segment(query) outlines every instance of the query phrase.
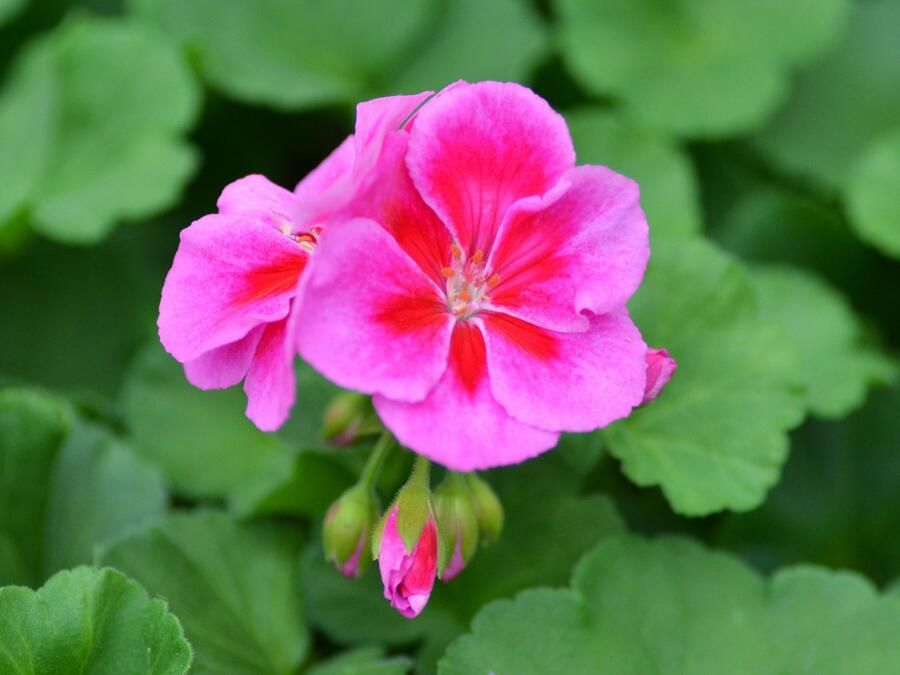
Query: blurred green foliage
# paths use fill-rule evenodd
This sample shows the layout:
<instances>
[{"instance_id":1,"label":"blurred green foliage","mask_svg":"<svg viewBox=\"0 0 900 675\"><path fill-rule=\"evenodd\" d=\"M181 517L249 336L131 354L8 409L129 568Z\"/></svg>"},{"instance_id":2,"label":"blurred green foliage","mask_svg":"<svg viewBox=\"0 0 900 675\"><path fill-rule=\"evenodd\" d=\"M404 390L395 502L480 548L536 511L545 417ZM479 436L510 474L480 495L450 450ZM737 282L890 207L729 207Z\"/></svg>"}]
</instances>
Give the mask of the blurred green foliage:
<instances>
[{"instance_id":1,"label":"blurred green foliage","mask_svg":"<svg viewBox=\"0 0 900 675\"><path fill-rule=\"evenodd\" d=\"M896 0L383 0L0 0L0 586L0 671L68 673L76 661L89 673L185 673L193 650L192 673L331 673L446 672L698 672L900 673L900 594L875 591L900 577L900 395L897 358L900 341L900 5ZM160 289L183 227L212 210L223 185L248 173L262 173L290 188L351 131L355 102L373 96L439 88L459 78L515 80L531 86L567 117L580 162L607 165L639 181L654 248L647 278L629 309L652 347L668 347L680 365L660 400L598 434L565 436L559 449L540 459L488 474L507 509L506 533L450 585L438 584L426 613L410 623L388 609L373 569L359 581L344 580L322 557L317 527L330 502L355 478L371 442L335 449L320 436L321 415L337 389L298 362L298 406L278 434L263 434L244 419L241 391L199 392L157 344L155 322ZM388 500L408 471L408 452L394 452L378 486ZM638 535L679 533L728 553L672 537L650 541ZM26 645L48 666L22 660Z\"/></svg>"}]
</instances>

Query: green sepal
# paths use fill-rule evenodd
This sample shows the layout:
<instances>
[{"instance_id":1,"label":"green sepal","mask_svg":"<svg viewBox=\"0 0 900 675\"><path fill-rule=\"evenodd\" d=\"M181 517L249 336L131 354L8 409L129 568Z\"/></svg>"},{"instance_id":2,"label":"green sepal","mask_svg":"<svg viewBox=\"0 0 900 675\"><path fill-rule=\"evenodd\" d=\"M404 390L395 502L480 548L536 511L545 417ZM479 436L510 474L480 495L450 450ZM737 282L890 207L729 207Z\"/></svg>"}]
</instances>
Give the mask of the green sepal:
<instances>
[{"instance_id":1,"label":"green sepal","mask_svg":"<svg viewBox=\"0 0 900 675\"><path fill-rule=\"evenodd\" d=\"M504 522L504 509L499 499L488 483L474 473L469 473L466 477L473 503L477 520L480 530L482 543L487 544L497 540L502 530Z\"/></svg>"},{"instance_id":2,"label":"green sepal","mask_svg":"<svg viewBox=\"0 0 900 675\"><path fill-rule=\"evenodd\" d=\"M342 566L356 551L361 536L369 537L373 523L377 515L374 494L371 488L362 484L358 484L345 491L329 510L323 526L323 543L326 559Z\"/></svg>"},{"instance_id":3,"label":"green sepal","mask_svg":"<svg viewBox=\"0 0 900 675\"><path fill-rule=\"evenodd\" d=\"M459 540L463 560L468 564L477 549L479 538L479 525L471 492L464 474L450 472L434 493L434 508L438 527L439 541L439 559L438 576L440 577L449 563Z\"/></svg>"},{"instance_id":4,"label":"green sepal","mask_svg":"<svg viewBox=\"0 0 900 675\"><path fill-rule=\"evenodd\" d=\"M417 456L411 475L380 519L373 534L372 547L373 557L377 559L386 519L393 509L397 508L397 527L407 553L411 553L422 532L429 517L433 517L429 480L430 466L428 460L421 456Z\"/></svg>"}]
</instances>

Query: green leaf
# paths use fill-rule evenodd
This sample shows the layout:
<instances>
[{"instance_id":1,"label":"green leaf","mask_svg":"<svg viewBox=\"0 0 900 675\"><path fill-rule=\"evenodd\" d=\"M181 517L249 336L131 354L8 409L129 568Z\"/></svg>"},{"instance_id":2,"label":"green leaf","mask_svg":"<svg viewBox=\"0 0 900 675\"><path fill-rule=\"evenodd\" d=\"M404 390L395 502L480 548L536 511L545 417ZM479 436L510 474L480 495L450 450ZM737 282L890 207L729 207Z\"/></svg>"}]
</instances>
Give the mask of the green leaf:
<instances>
[{"instance_id":1,"label":"green leaf","mask_svg":"<svg viewBox=\"0 0 900 675\"><path fill-rule=\"evenodd\" d=\"M810 0L787 0L777 3L748 3L737 0L716 0L704 3L692 2L660 3L649 0L555 0L560 20L562 55L576 79L595 95L610 95L623 101L629 114L651 127L682 135L714 137L749 130L765 120L787 93L786 79L788 67L816 55L829 43L843 23L847 0L816 1L813 22L808 19Z\"/></svg>"},{"instance_id":2,"label":"green leaf","mask_svg":"<svg viewBox=\"0 0 900 675\"><path fill-rule=\"evenodd\" d=\"M111 19L81 18L65 22L62 27L27 48L0 103L0 130L15 126L16 134L1 134L0 156L9 153L15 158L35 152L26 162L24 175L15 179L11 203L0 203L0 217L8 218L17 207L30 206L30 219L35 229L52 238L69 243L93 243L104 237L119 221L147 216L171 205L197 164L195 153L181 138L197 116L198 92L187 67L163 37L140 26ZM16 162L5 161L0 176L15 170ZM24 146L21 137L38 139L36 147ZM34 119L26 117L35 110Z\"/></svg>"},{"instance_id":3,"label":"green leaf","mask_svg":"<svg viewBox=\"0 0 900 675\"><path fill-rule=\"evenodd\" d=\"M638 485L659 485L675 511L684 515L702 515L724 509L746 510L757 506L777 480L788 449L786 430L798 424L803 417L802 378L795 346L782 328L761 319L747 275L741 265L699 239L672 239L655 249L644 283L630 305L635 320L650 346L667 348L678 363L678 370L660 398L604 431L610 452L622 461L625 474Z\"/></svg>"},{"instance_id":4,"label":"green leaf","mask_svg":"<svg viewBox=\"0 0 900 675\"><path fill-rule=\"evenodd\" d=\"M160 472L146 463L129 448L101 428L78 422L73 427L58 457L51 477L45 531L44 575L48 575L61 569L91 562L97 546L133 527L163 514L167 507L168 495Z\"/></svg>"},{"instance_id":5,"label":"green leaf","mask_svg":"<svg viewBox=\"0 0 900 675\"><path fill-rule=\"evenodd\" d=\"M466 569L447 586L437 581L428 608L412 623L395 612L385 600L376 568L357 580L343 578L315 547L308 550L303 560L303 591L309 620L339 644L370 644L374 642L396 645L422 640L420 659L427 669L439 656L448 642L463 631L471 617L488 601L510 595L535 584L564 584L576 559L602 538L622 531L623 525L611 502L606 497L579 494L584 474L593 463L582 461L597 436L565 436L561 446L548 455L514 467L492 471L488 478L501 498L506 514L505 528L497 542L478 551Z\"/></svg>"},{"instance_id":6,"label":"green leaf","mask_svg":"<svg viewBox=\"0 0 900 675\"><path fill-rule=\"evenodd\" d=\"M511 81L526 81L535 65L547 54L549 43L544 24L531 8L526 0L494 0L486 3L479 0L457 0L440 3L431 24L433 29L420 39L416 49L400 66L397 73L389 76L385 93L410 92L434 89L459 79L472 82L486 80Z\"/></svg>"},{"instance_id":7,"label":"green leaf","mask_svg":"<svg viewBox=\"0 0 900 675\"><path fill-rule=\"evenodd\" d=\"M258 673L267 675L295 673L309 648L309 637L301 614L296 561L300 541L289 529L266 524L240 525L222 512L200 512L175 516L123 538L102 554L102 560L136 579L152 592L166 597L185 627L185 632L195 649L194 672L221 675Z\"/></svg>"},{"instance_id":8,"label":"green leaf","mask_svg":"<svg viewBox=\"0 0 900 675\"><path fill-rule=\"evenodd\" d=\"M844 673L857 675L897 673L900 655L900 603L894 597L879 597L870 583L855 575L804 567L786 569L767 582L736 559L680 539L660 539L652 542L630 537L612 537L584 557L574 573L571 590L538 589L487 606L473 621L472 632L451 645L440 665L442 675L482 672L528 674L563 672L626 675L630 673L715 673L825 675Z\"/></svg>"},{"instance_id":9,"label":"green leaf","mask_svg":"<svg viewBox=\"0 0 900 675\"><path fill-rule=\"evenodd\" d=\"M0 488L0 583L35 584L43 556L42 525L44 520L50 491L50 475L69 423L68 411L49 396L25 390L7 389L0 391Z\"/></svg>"},{"instance_id":10,"label":"green leaf","mask_svg":"<svg viewBox=\"0 0 900 675\"><path fill-rule=\"evenodd\" d=\"M773 569L782 564L807 561L832 567L844 567L863 572L881 583L897 575L897 563L900 558L900 539L894 536L900 505L900 456L896 442L900 435L900 389L895 388L872 392L865 406L844 420L833 422L813 422L804 426L793 435L791 456L785 468L783 479L760 508L750 513L730 515L717 529L717 543L732 549L763 569Z\"/></svg>"},{"instance_id":11,"label":"green leaf","mask_svg":"<svg viewBox=\"0 0 900 675\"><path fill-rule=\"evenodd\" d=\"M892 0L874 0L854 4L849 29L838 47L823 61L798 79L793 96L768 127L756 139L757 145L769 158L788 171L810 177L825 187L836 190L843 184L860 154L876 138L897 127L900 116L900 42L896 39L900 26L900 5Z\"/></svg>"},{"instance_id":12,"label":"green leaf","mask_svg":"<svg viewBox=\"0 0 900 675\"><path fill-rule=\"evenodd\" d=\"M123 408L127 423L138 450L159 466L179 491L194 497L224 496L262 474L273 471L273 467L290 467L291 453L277 436L262 433L244 416L245 398L240 388L218 391L201 391L188 384L180 365L154 340L137 358L127 377L123 392Z\"/></svg>"},{"instance_id":13,"label":"green leaf","mask_svg":"<svg viewBox=\"0 0 900 675\"><path fill-rule=\"evenodd\" d=\"M0 670L11 675L35 675L47 673L88 673L95 675L145 674L150 675L181 675L187 672L192 660L191 647L184 638L178 620L170 613L162 599L150 600L144 589L115 570L80 567L74 570L59 572L37 591L15 586L0 589Z\"/></svg>"},{"instance_id":14,"label":"green leaf","mask_svg":"<svg viewBox=\"0 0 900 675\"><path fill-rule=\"evenodd\" d=\"M754 269L751 277L759 298L762 316L784 327L797 344L807 390L807 405L814 414L827 418L841 417L862 404L869 386L876 383L885 384L897 376L897 366L885 356L863 343L861 327L848 303L838 292L816 276L795 268L771 266Z\"/></svg>"},{"instance_id":15,"label":"green leaf","mask_svg":"<svg viewBox=\"0 0 900 675\"><path fill-rule=\"evenodd\" d=\"M131 0L132 11L142 20L172 36L195 56L202 74L217 89L239 100L291 109L355 100L371 89L375 81L414 46L417 38L434 14L434 0L385 0L375 3L356 0L333 0L326 2L287 0L261 0L251 3L240 0L197 0L187 3L176 0Z\"/></svg>"},{"instance_id":16,"label":"green leaf","mask_svg":"<svg viewBox=\"0 0 900 675\"><path fill-rule=\"evenodd\" d=\"M846 194L851 216L851 224L861 238L887 255L900 258L900 173L900 125L897 130L872 142L862 154L850 176Z\"/></svg>"},{"instance_id":17,"label":"green leaf","mask_svg":"<svg viewBox=\"0 0 900 675\"><path fill-rule=\"evenodd\" d=\"M14 18L17 13L23 9L27 2L27 0L0 0L0 25Z\"/></svg>"},{"instance_id":18,"label":"green leaf","mask_svg":"<svg viewBox=\"0 0 900 675\"><path fill-rule=\"evenodd\" d=\"M615 113L602 109L581 108L565 114L578 154L578 162L607 166L637 181L641 190L641 204L647 216L652 234L690 234L699 231L701 224L699 197L693 168L690 160L676 143L657 133L641 129L628 123Z\"/></svg>"},{"instance_id":19,"label":"green leaf","mask_svg":"<svg viewBox=\"0 0 900 675\"><path fill-rule=\"evenodd\" d=\"M340 654L310 669L307 675L403 675L409 672L412 664L410 660L404 657L385 657L382 649L375 647L357 649Z\"/></svg>"}]
</instances>

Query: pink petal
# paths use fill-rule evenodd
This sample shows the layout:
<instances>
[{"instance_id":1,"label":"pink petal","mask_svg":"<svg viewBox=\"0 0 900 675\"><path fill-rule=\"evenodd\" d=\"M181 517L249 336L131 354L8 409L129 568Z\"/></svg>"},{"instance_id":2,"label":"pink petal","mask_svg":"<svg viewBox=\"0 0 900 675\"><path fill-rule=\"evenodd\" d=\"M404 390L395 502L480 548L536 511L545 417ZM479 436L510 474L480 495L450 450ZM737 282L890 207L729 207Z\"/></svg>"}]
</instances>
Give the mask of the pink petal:
<instances>
[{"instance_id":1,"label":"pink petal","mask_svg":"<svg viewBox=\"0 0 900 675\"><path fill-rule=\"evenodd\" d=\"M245 337L235 342L210 350L194 360L184 364L185 373L188 380L192 385L204 390L228 388L239 383L246 375L265 327L260 326L250 331Z\"/></svg>"},{"instance_id":2,"label":"pink petal","mask_svg":"<svg viewBox=\"0 0 900 675\"><path fill-rule=\"evenodd\" d=\"M574 150L565 122L544 100L525 87L512 83L483 82L474 84L454 86L433 99L417 113L412 130L407 161L413 181L425 200L447 224L459 243L471 253L478 249L489 251L504 215L511 204L524 197L542 194L553 186L574 163Z\"/></svg>"},{"instance_id":3,"label":"pink petal","mask_svg":"<svg viewBox=\"0 0 900 675\"><path fill-rule=\"evenodd\" d=\"M240 340L258 325L282 319L287 315L299 276L308 256L295 242L277 230L251 216L214 214L203 217L181 232L180 244L162 291L158 324L161 341L168 351L182 363L193 361L208 351Z\"/></svg>"},{"instance_id":4,"label":"pink petal","mask_svg":"<svg viewBox=\"0 0 900 675\"><path fill-rule=\"evenodd\" d=\"M297 347L304 359L340 386L369 393L379 393L404 401L422 400L445 370L452 321L437 287L400 248L390 235L372 220L356 219L327 230L300 284L295 334Z\"/></svg>"},{"instance_id":5,"label":"pink petal","mask_svg":"<svg viewBox=\"0 0 900 675\"><path fill-rule=\"evenodd\" d=\"M293 214L298 227L309 227L340 213L354 197L367 189L373 170L379 161L384 143L432 92L426 91L416 95L384 97L360 103L357 107L357 113L355 134L347 139L312 173L297 186L295 192L297 199Z\"/></svg>"},{"instance_id":6,"label":"pink petal","mask_svg":"<svg viewBox=\"0 0 900 675\"><path fill-rule=\"evenodd\" d=\"M450 560L442 573L441 580L447 583L460 574L466 566L466 562L463 556L461 539L458 534L454 546L454 550Z\"/></svg>"},{"instance_id":7,"label":"pink petal","mask_svg":"<svg viewBox=\"0 0 900 675\"><path fill-rule=\"evenodd\" d=\"M466 471L518 463L554 447L559 434L540 430L513 419L494 399L491 394L487 373L484 338L479 327L472 322L461 323L455 325L448 368L441 379L425 400L418 403L402 403L383 396L374 396L373 401L381 419L402 444L453 470Z\"/></svg>"},{"instance_id":8,"label":"pink petal","mask_svg":"<svg viewBox=\"0 0 900 675\"><path fill-rule=\"evenodd\" d=\"M433 588L437 567L437 533L433 518L429 518L418 540L411 551L407 551L398 530L397 521L397 509L395 506L386 518L378 553L379 568L384 588L384 597L391 601L391 605L407 618L413 618L419 614L427 603Z\"/></svg>"},{"instance_id":9,"label":"pink petal","mask_svg":"<svg viewBox=\"0 0 900 675\"><path fill-rule=\"evenodd\" d=\"M588 319L581 313L601 314L623 306L640 285L649 256L648 225L639 204L639 190L635 182L604 167L583 165L568 172L562 182L542 199L530 198L513 204L502 226L487 269L499 276L499 283L490 293L492 305L545 328L566 331L587 329Z\"/></svg>"},{"instance_id":10,"label":"pink petal","mask_svg":"<svg viewBox=\"0 0 900 675\"><path fill-rule=\"evenodd\" d=\"M585 333L560 333L547 330L508 315L488 313L484 316L488 367L492 394L509 414L526 424L553 431L591 431L626 416L641 402L644 390L646 346L626 311L622 310L591 318L591 326Z\"/></svg>"},{"instance_id":11,"label":"pink petal","mask_svg":"<svg viewBox=\"0 0 900 675\"><path fill-rule=\"evenodd\" d=\"M365 195L354 201L351 210L354 216L366 217L376 221L392 234L400 246L436 284L443 287L446 281L440 271L450 263L450 246L452 242L449 230L431 209L422 199L411 181L405 161L409 135L398 132L385 140L383 153L375 172L370 189Z\"/></svg>"},{"instance_id":12,"label":"pink petal","mask_svg":"<svg viewBox=\"0 0 900 675\"><path fill-rule=\"evenodd\" d=\"M283 232L291 232L291 213L293 206L293 196L291 192L273 183L261 175L253 174L237 180L225 187L216 204L220 214L250 216L260 222L265 223Z\"/></svg>"},{"instance_id":13,"label":"pink petal","mask_svg":"<svg viewBox=\"0 0 900 675\"><path fill-rule=\"evenodd\" d=\"M294 403L296 394L295 375L293 365L294 357L293 352L287 340L286 319L266 325L245 380L244 388L248 401L245 415L262 431L275 431L285 422Z\"/></svg>"},{"instance_id":14,"label":"pink petal","mask_svg":"<svg viewBox=\"0 0 900 675\"><path fill-rule=\"evenodd\" d=\"M647 354L646 361L646 384L642 404L648 403L656 399L669 381L677 368L677 363L665 349L650 349Z\"/></svg>"}]
</instances>

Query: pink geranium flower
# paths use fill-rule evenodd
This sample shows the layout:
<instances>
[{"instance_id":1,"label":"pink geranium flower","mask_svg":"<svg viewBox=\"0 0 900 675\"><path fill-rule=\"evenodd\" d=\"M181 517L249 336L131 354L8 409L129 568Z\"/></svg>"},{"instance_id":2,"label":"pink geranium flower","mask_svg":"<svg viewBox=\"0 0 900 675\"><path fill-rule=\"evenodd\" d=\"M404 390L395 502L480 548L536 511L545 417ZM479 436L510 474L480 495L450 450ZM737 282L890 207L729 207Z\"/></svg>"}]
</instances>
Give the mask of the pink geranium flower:
<instances>
[{"instance_id":1,"label":"pink geranium flower","mask_svg":"<svg viewBox=\"0 0 900 675\"><path fill-rule=\"evenodd\" d=\"M250 175L226 186L217 203L218 212L195 221L181 233L180 244L162 291L158 324L161 343L184 367L189 382L202 389L227 388L243 380L248 402L246 414L261 430L275 430L284 422L295 400L294 343L288 336L289 316L297 308L295 298L299 279L314 252L322 230L336 220L348 202L367 189L386 140L430 92L417 95L392 97L367 102L358 106L356 134L349 137L291 193L259 175Z\"/></svg>"},{"instance_id":2,"label":"pink geranium flower","mask_svg":"<svg viewBox=\"0 0 900 675\"><path fill-rule=\"evenodd\" d=\"M338 385L372 394L377 413L403 444L454 470L471 470L519 462L553 447L561 431L592 431L626 415L644 399L647 348L624 306L642 280L649 253L648 230L634 182L602 166L574 166L574 152L565 121L534 93L514 83L454 84L425 104L405 129L386 138L371 187L351 201L342 216L354 218L324 233L314 264L301 281L296 338L301 355Z\"/></svg>"}]
</instances>

